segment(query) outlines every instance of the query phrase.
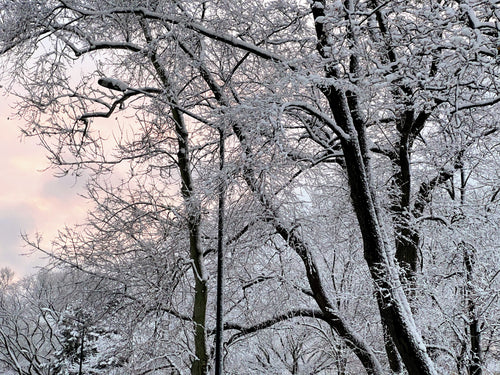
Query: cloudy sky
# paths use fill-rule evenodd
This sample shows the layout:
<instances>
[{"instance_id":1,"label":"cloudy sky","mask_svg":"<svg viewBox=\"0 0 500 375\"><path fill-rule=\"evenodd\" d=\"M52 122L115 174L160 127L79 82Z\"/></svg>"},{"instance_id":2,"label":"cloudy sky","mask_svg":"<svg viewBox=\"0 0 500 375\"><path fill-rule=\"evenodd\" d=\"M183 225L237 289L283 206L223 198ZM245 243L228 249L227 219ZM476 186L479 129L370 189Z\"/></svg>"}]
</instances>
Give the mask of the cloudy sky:
<instances>
[{"instance_id":1,"label":"cloudy sky","mask_svg":"<svg viewBox=\"0 0 500 375\"><path fill-rule=\"evenodd\" d=\"M44 171L48 165L43 149L39 147L34 139L21 139L19 128L22 124L12 116L13 111L12 106L13 99L0 92L0 127L1 131L0 142L0 267L9 267L15 271L17 276L22 276L32 272L37 265L43 264L44 260L36 256L21 256L29 250L24 247L20 234L25 233L32 236L37 232L43 234L45 245L50 247L50 239L56 235L59 228L79 222L85 217L85 201L77 195L83 192L84 181L75 181L73 177L57 178L53 176L53 171Z\"/></svg>"}]
</instances>

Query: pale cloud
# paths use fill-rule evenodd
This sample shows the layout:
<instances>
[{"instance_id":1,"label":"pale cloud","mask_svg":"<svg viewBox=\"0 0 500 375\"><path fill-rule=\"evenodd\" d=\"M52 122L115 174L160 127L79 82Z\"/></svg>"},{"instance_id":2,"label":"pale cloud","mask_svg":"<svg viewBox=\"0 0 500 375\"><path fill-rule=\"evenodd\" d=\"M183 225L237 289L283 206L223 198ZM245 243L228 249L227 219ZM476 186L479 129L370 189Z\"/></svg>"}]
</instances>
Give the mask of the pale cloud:
<instances>
[{"instance_id":1,"label":"pale cloud","mask_svg":"<svg viewBox=\"0 0 500 375\"><path fill-rule=\"evenodd\" d=\"M9 106L10 100L0 100L0 260L0 267L9 266L19 275L24 275L33 271L33 266L43 264L43 260L38 256L20 256L27 251L19 234L26 233L31 236L38 232L43 234L46 246L50 246L50 239L55 237L58 229L80 222L85 218L86 208L86 201L77 195L83 192L84 181L76 180L72 177L58 178L54 177L50 170L46 170L48 162L43 150L34 139L25 139L21 140L19 128L21 124L12 118L12 110Z\"/></svg>"},{"instance_id":2,"label":"pale cloud","mask_svg":"<svg viewBox=\"0 0 500 375\"><path fill-rule=\"evenodd\" d=\"M21 238L21 233L33 231L34 225L34 217L32 208L25 205L12 205L2 204L0 211L0 265L3 267L7 266L15 270L17 275L29 273L35 265L42 263L41 259L34 257L29 258L22 255L23 247L23 242Z\"/></svg>"}]
</instances>

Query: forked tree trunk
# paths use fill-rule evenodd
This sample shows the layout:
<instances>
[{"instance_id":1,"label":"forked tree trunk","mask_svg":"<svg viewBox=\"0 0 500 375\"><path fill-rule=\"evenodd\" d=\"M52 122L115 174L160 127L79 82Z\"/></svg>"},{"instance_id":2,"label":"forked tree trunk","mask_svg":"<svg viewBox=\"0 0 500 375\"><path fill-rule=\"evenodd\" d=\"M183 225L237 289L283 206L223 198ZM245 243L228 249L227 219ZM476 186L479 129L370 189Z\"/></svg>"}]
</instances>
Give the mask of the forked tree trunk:
<instances>
[{"instance_id":1,"label":"forked tree trunk","mask_svg":"<svg viewBox=\"0 0 500 375\"><path fill-rule=\"evenodd\" d=\"M364 250L364 256L376 289L377 299L381 316L408 372L409 375L428 375L435 374L434 366L427 353L422 338L418 332L405 294L401 285L394 260L391 258L389 244L383 226L377 213L377 206L369 176L369 165L364 164L368 157L362 153L359 136L353 128L351 128L350 139L342 142L352 201L362 235Z\"/></svg>"}]
</instances>

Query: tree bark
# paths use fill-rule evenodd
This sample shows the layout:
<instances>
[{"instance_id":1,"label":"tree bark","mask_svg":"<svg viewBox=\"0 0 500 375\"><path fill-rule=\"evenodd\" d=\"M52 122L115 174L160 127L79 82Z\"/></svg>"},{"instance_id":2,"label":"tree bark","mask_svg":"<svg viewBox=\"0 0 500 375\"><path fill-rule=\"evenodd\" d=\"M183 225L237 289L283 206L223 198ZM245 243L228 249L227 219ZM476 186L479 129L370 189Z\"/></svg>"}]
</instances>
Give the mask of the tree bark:
<instances>
[{"instance_id":1,"label":"tree bark","mask_svg":"<svg viewBox=\"0 0 500 375\"><path fill-rule=\"evenodd\" d=\"M385 321L390 335L396 346L409 375L428 375L435 374L434 366L427 353L422 339L416 328L408 302L399 279L396 266L391 256L387 238L377 213L377 205L371 184L368 171L369 166L365 165L361 147L358 138L358 133L351 126L350 139L342 141L347 173L351 192L351 197L361 232L364 246L364 256L374 283L381 317Z\"/></svg>"},{"instance_id":2,"label":"tree bark","mask_svg":"<svg viewBox=\"0 0 500 375\"><path fill-rule=\"evenodd\" d=\"M483 354L481 344L481 332L475 298L474 275L475 249L472 245L462 242L458 246L462 248L466 274L465 297L467 309L468 322L468 331L470 343L468 371L468 375L482 375L482 370ZM460 205L462 208L465 204L466 185L467 180L463 163L463 152L460 152L458 158L457 163L460 169Z\"/></svg>"},{"instance_id":3,"label":"tree bark","mask_svg":"<svg viewBox=\"0 0 500 375\"><path fill-rule=\"evenodd\" d=\"M177 99L171 94L167 94L170 110L173 118L178 147L177 154L177 160L181 181L181 192L186 209L190 248L190 256L193 266L193 273L195 280L195 288L193 312L195 354L191 368L191 375L204 375L208 373L208 356L206 326L207 292L207 276L204 262L204 253L201 243L200 231L201 217L201 207L195 196L190 160L189 135L182 113L177 107ZM172 89L168 74L158 58L156 50L151 50L148 56L166 92L171 93ZM141 18L140 23L144 36L148 43L153 43L153 37L146 21Z\"/></svg>"},{"instance_id":4,"label":"tree bark","mask_svg":"<svg viewBox=\"0 0 500 375\"><path fill-rule=\"evenodd\" d=\"M469 323L469 327L470 347L468 371L469 375L482 375L482 358L481 337L481 333L477 311L476 303L474 299L473 272L474 262L474 248L464 243L462 243L466 273L466 281L465 292L467 308L467 312Z\"/></svg>"},{"instance_id":5,"label":"tree bark","mask_svg":"<svg viewBox=\"0 0 500 375\"><path fill-rule=\"evenodd\" d=\"M195 327L194 344L195 342L195 357L192 364L191 371L191 375L203 375L207 374L208 368L208 353L206 339L206 319L207 297L207 279L204 261L204 255L201 243L200 230L201 210L199 204L194 196L193 185L189 157L188 133L182 117L178 110L171 108L174 118L178 142L178 161L182 184L181 191L185 202L189 232L190 248L190 256L193 263L193 272L195 280L195 289L193 313L193 320Z\"/></svg>"}]
</instances>

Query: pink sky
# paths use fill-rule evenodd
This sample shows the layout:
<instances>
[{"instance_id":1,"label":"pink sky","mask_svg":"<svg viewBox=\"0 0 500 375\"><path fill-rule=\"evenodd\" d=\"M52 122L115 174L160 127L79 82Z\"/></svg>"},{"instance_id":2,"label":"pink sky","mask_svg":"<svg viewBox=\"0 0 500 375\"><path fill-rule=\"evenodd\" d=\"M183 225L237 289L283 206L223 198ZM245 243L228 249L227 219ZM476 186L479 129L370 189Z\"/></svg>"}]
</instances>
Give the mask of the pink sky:
<instances>
[{"instance_id":1,"label":"pink sky","mask_svg":"<svg viewBox=\"0 0 500 375\"><path fill-rule=\"evenodd\" d=\"M50 239L54 237L58 230L66 224L70 225L83 220L85 216L85 201L77 194L83 192L84 181L75 181L74 177L55 178L52 171L42 171L49 165L43 150L37 143L35 139L21 139L21 134L19 128L22 124L11 115L14 111L11 107L13 99L1 91L0 100L0 129L2 129L0 142L0 267L11 267L19 277L34 271L35 266L43 264L44 260L36 256L20 256L27 251L20 237L20 233L24 232L32 235L38 232L42 233L46 245L50 247Z\"/></svg>"}]
</instances>

